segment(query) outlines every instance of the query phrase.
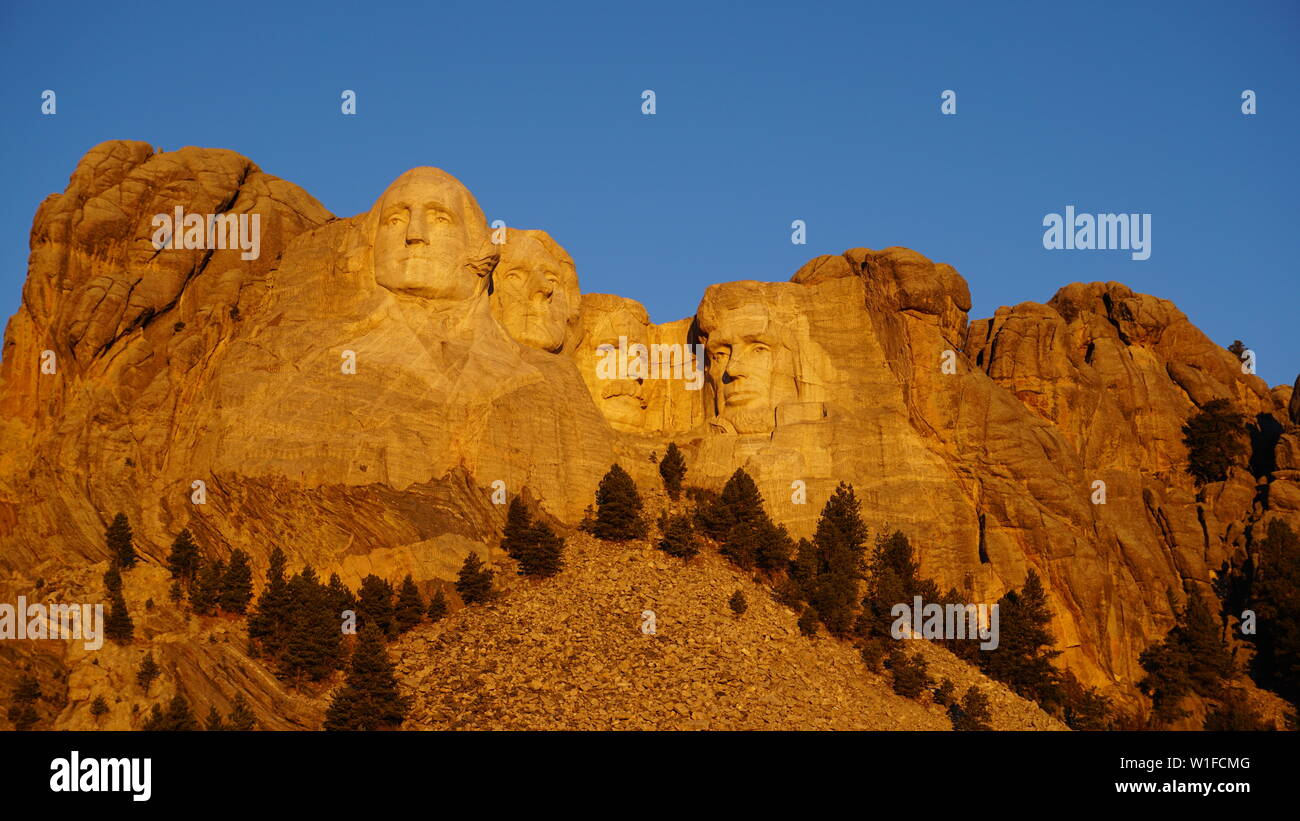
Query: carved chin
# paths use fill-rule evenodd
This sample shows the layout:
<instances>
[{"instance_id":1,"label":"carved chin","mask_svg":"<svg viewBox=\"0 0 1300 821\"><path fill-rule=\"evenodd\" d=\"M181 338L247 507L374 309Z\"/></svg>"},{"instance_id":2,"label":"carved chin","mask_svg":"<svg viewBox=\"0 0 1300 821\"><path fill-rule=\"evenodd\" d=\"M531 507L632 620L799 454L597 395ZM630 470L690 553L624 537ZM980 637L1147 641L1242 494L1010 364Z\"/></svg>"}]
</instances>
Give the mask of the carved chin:
<instances>
[{"instance_id":1,"label":"carved chin","mask_svg":"<svg viewBox=\"0 0 1300 821\"><path fill-rule=\"evenodd\" d=\"M751 434L770 433L774 428L774 415L771 407L761 406L742 410L738 409L729 409L724 411L723 417L738 434Z\"/></svg>"}]
</instances>

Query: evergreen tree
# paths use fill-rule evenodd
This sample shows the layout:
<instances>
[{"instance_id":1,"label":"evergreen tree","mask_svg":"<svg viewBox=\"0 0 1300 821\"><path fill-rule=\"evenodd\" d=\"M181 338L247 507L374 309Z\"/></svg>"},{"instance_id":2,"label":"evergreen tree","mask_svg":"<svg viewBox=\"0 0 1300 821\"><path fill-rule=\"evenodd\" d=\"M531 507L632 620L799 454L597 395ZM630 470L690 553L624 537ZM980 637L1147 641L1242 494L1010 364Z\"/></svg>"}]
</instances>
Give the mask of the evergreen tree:
<instances>
[{"instance_id":1,"label":"evergreen tree","mask_svg":"<svg viewBox=\"0 0 1300 821\"><path fill-rule=\"evenodd\" d=\"M953 704L949 709L954 731L988 731L992 729L990 725L991 718L988 698L977 686L971 686L966 692L962 699L960 706Z\"/></svg>"},{"instance_id":2,"label":"evergreen tree","mask_svg":"<svg viewBox=\"0 0 1300 821\"><path fill-rule=\"evenodd\" d=\"M1243 463L1247 453L1245 423L1244 416L1234 411L1228 399L1217 399L1206 403L1182 428L1189 455L1188 471L1194 478L1198 486L1206 483L1224 481L1231 466Z\"/></svg>"},{"instance_id":3,"label":"evergreen tree","mask_svg":"<svg viewBox=\"0 0 1300 821\"><path fill-rule=\"evenodd\" d=\"M1059 674L1061 688L1063 709L1061 719L1072 729L1078 731L1098 731L1112 729L1115 720L1113 707L1109 699L1102 695L1094 688L1084 686L1072 672L1065 671Z\"/></svg>"},{"instance_id":4,"label":"evergreen tree","mask_svg":"<svg viewBox=\"0 0 1300 821\"><path fill-rule=\"evenodd\" d=\"M120 587L117 591L108 593L109 605L109 611L105 621L104 632L106 637L120 644L127 644L133 640L134 630L134 623L128 612L126 603Z\"/></svg>"},{"instance_id":5,"label":"evergreen tree","mask_svg":"<svg viewBox=\"0 0 1300 821\"><path fill-rule=\"evenodd\" d=\"M438 589L431 598L427 610L427 614L431 622L437 622L446 616L448 612L448 605L442 589Z\"/></svg>"},{"instance_id":6,"label":"evergreen tree","mask_svg":"<svg viewBox=\"0 0 1300 821\"><path fill-rule=\"evenodd\" d=\"M169 701L167 709L163 710L155 703L152 712L143 729L147 731L197 731L201 729L200 724L193 714L185 698L179 692Z\"/></svg>"},{"instance_id":7,"label":"evergreen tree","mask_svg":"<svg viewBox=\"0 0 1300 821\"><path fill-rule=\"evenodd\" d=\"M392 664L385 651L383 636L374 625L367 625L360 631L345 683L334 695L326 713L324 729L333 731L352 730L370 731L399 728L409 709L408 700L400 694Z\"/></svg>"},{"instance_id":8,"label":"evergreen tree","mask_svg":"<svg viewBox=\"0 0 1300 821\"><path fill-rule=\"evenodd\" d=\"M410 573L403 580L398 595L395 611L395 623L397 632L404 633L418 624L423 618L425 606L419 591Z\"/></svg>"},{"instance_id":9,"label":"evergreen tree","mask_svg":"<svg viewBox=\"0 0 1300 821\"><path fill-rule=\"evenodd\" d=\"M205 720L203 729L206 731L224 731L227 729L221 715L218 711L215 705L211 706L208 714Z\"/></svg>"},{"instance_id":10,"label":"evergreen tree","mask_svg":"<svg viewBox=\"0 0 1300 821\"><path fill-rule=\"evenodd\" d=\"M493 571L480 560L477 553L471 552L467 557L458 574L458 578L455 587L463 602L468 605L485 601L491 596Z\"/></svg>"},{"instance_id":11,"label":"evergreen tree","mask_svg":"<svg viewBox=\"0 0 1300 821\"><path fill-rule=\"evenodd\" d=\"M1194 594L1189 599L1187 606L1179 615L1175 625L1162 641L1145 649L1139 657L1139 662L1146 674L1138 683L1139 688L1152 698L1154 717L1161 722L1172 722L1186 715L1180 706L1181 699L1191 692L1210 699L1220 696L1222 681L1235 673L1231 653L1222 637L1218 622L1204 597Z\"/></svg>"},{"instance_id":12,"label":"evergreen tree","mask_svg":"<svg viewBox=\"0 0 1300 821\"><path fill-rule=\"evenodd\" d=\"M1047 628L1051 621L1051 613L1044 588L1036 572L1031 569L1020 591L1010 591L999 600L999 641L996 649L980 653L976 660L987 675L1005 684L1022 697L1036 701L1053 713L1061 700L1057 673L1051 662L1060 652L1049 649L1053 639Z\"/></svg>"},{"instance_id":13,"label":"evergreen tree","mask_svg":"<svg viewBox=\"0 0 1300 821\"><path fill-rule=\"evenodd\" d=\"M1227 350L1231 352L1239 359L1240 359L1247 349L1247 346L1240 340L1235 340L1231 345L1227 346Z\"/></svg>"},{"instance_id":14,"label":"evergreen tree","mask_svg":"<svg viewBox=\"0 0 1300 821\"><path fill-rule=\"evenodd\" d=\"M199 549L188 529L183 529L177 536L172 544L172 548L167 560L167 566L173 577L187 583L192 583L198 573L200 561Z\"/></svg>"},{"instance_id":15,"label":"evergreen tree","mask_svg":"<svg viewBox=\"0 0 1300 821\"><path fill-rule=\"evenodd\" d=\"M520 574L531 577L544 578L556 575L563 568L563 551L566 541L555 534L547 524L539 520L533 527L530 547L520 558Z\"/></svg>"},{"instance_id":16,"label":"evergreen tree","mask_svg":"<svg viewBox=\"0 0 1300 821\"><path fill-rule=\"evenodd\" d=\"M250 640L261 645L271 656L278 656L283 647L285 635L288 625L288 610L289 602L287 584L285 577L286 558L282 550L277 546L271 553L266 583L260 594L255 611L249 618L248 629Z\"/></svg>"},{"instance_id":17,"label":"evergreen tree","mask_svg":"<svg viewBox=\"0 0 1300 821\"><path fill-rule=\"evenodd\" d=\"M702 532L716 543L724 543L733 527L743 522L755 523L766 518L763 498L752 478L742 468L735 471L724 486L723 491L714 499L703 498L697 505L697 522Z\"/></svg>"},{"instance_id":18,"label":"evergreen tree","mask_svg":"<svg viewBox=\"0 0 1300 821\"><path fill-rule=\"evenodd\" d=\"M237 693L232 704L232 709L227 718L226 724L227 730L238 731L249 731L258 729L258 724L252 711L242 693Z\"/></svg>"},{"instance_id":19,"label":"evergreen tree","mask_svg":"<svg viewBox=\"0 0 1300 821\"><path fill-rule=\"evenodd\" d=\"M356 597L352 592L341 580L337 573L332 573L326 591L332 614L341 619L344 611L349 610L356 611L358 606Z\"/></svg>"},{"instance_id":20,"label":"evergreen tree","mask_svg":"<svg viewBox=\"0 0 1300 821\"><path fill-rule=\"evenodd\" d=\"M241 549L236 548L231 555L229 564L225 570L219 586L218 603L221 609L229 613L243 615L246 611L252 596L252 570L248 555Z\"/></svg>"},{"instance_id":21,"label":"evergreen tree","mask_svg":"<svg viewBox=\"0 0 1300 821\"><path fill-rule=\"evenodd\" d=\"M810 602L829 631L837 635L846 635L854 625L859 594L859 581L862 577L867 529L861 518L859 503L851 485L840 483L821 512L812 542L816 553L816 573L811 585Z\"/></svg>"},{"instance_id":22,"label":"evergreen tree","mask_svg":"<svg viewBox=\"0 0 1300 821\"><path fill-rule=\"evenodd\" d=\"M363 579L359 589L357 611L359 627L368 622L374 623L381 633L390 638L396 634L396 627L394 605L394 591L390 582L373 574L369 575Z\"/></svg>"},{"instance_id":23,"label":"evergreen tree","mask_svg":"<svg viewBox=\"0 0 1300 821\"><path fill-rule=\"evenodd\" d=\"M1256 612L1257 624L1255 665L1260 680L1277 691L1294 704L1300 704L1300 538L1283 519L1272 519L1268 524L1266 536L1255 545L1254 571L1248 594L1248 604Z\"/></svg>"},{"instance_id":24,"label":"evergreen tree","mask_svg":"<svg viewBox=\"0 0 1300 821\"><path fill-rule=\"evenodd\" d=\"M518 561L532 548L535 534L532 518L521 496L517 495L511 500L507 510L507 515L500 547L512 558Z\"/></svg>"},{"instance_id":25,"label":"evergreen tree","mask_svg":"<svg viewBox=\"0 0 1300 821\"><path fill-rule=\"evenodd\" d=\"M728 604L733 613L738 616L747 611L747 602L742 591L737 589L730 598Z\"/></svg>"},{"instance_id":26,"label":"evergreen tree","mask_svg":"<svg viewBox=\"0 0 1300 821\"><path fill-rule=\"evenodd\" d=\"M137 669L136 679L147 697L152 684L158 677L161 671L154 659L151 651L148 651Z\"/></svg>"},{"instance_id":27,"label":"evergreen tree","mask_svg":"<svg viewBox=\"0 0 1300 821\"><path fill-rule=\"evenodd\" d=\"M1276 730L1275 726L1262 718L1257 711L1246 702L1244 693L1239 692L1231 695L1205 717L1204 730L1217 732L1234 731L1255 732Z\"/></svg>"},{"instance_id":28,"label":"evergreen tree","mask_svg":"<svg viewBox=\"0 0 1300 821\"><path fill-rule=\"evenodd\" d=\"M687 471L685 460L675 443L670 443L663 459L659 464L659 471L666 491L669 497L675 501L679 498L684 477Z\"/></svg>"},{"instance_id":29,"label":"evergreen tree","mask_svg":"<svg viewBox=\"0 0 1300 821\"><path fill-rule=\"evenodd\" d=\"M699 553L699 543L690 515L671 515L664 519L661 527L663 534L658 543L658 547L670 555L688 560Z\"/></svg>"},{"instance_id":30,"label":"evergreen tree","mask_svg":"<svg viewBox=\"0 0 1300 821\"><path fill-rule=\"evenodd\" d=\"M118 512L106 532L106 541L112 562L123 568L129 568L134 566L137 560L137 555L133 545L132 531L127 517L124 513Z\"/></svg>"},{"instance_id":31,"label":"evergreen tree","mask_svg":"<svg viewBox=\"0 0 1300 821\"><path fill-rule=\"evenodd\" d=\"M862 612L855 626L860 635L891 638L891 627L894 620L891 609L898 604L913 605L915 596L921 596L924 601L938 603L940 598L937 587L931 580L921 577L918 563L908 537L899 530L889 535L881 534L877 536L875 547L867 568L866 579L866 593L862 602Z\"/></svg>"},{"instance_id":32,"label":"evergreen tree","mask_svg":"<svg viewBox=\"0 0 1300 821\"><path fill-rule=\"evenodd\" d=\"M815 609L810 606L804 610L797 623L802 634L808 637L816 637L820 621Z\"/></svg>"},{"instance_id":33,"label":"evergreen tree","mask_svg":"<svg viewBox=\"0 0 1300 821\"><path fill-rule=\"evenodd\" d=\"M16 683L12 695L12 703L7 713L8 719L13 723L16 730L23 731L31 729L39 720L39 715L35 708L35 704L42 697L38 681L32 674L28 673L21 676Z\"/></svg>"},{"instance_id":34,"label":"evergreen tree","mask_svg":"<svg viewBox=\"0 0 1300 821\"><path fill-rule=\"evenodd\" d=\"M212 561L200 559L200 567L195 582L190 591L190 605L192 612L198 615L213 615L217 607L221 591L221 585L225 572L224 562L217 560Z\"/></svg>"},{"instance_id":35,"label":"evergreen tree","mask_svg":"<svg viewBox=\"0 0 1300 821\"><path fill-rule=\"evenodd\" d=\"M865 665L873 672L878 673L882 671L887 648L886 641L880 638L870 637L863 641L860 654Z\"/></svg>"},{"instance_id":36,"label":"evergreen tree","mask_svg":"<svg viewBox=\"0 0 1300 821\"><path fill-rule=\"evenodd\" d=\"M305 678L312 681L319 681L340 667L342 660L340 620L332 612L331 601L325 587L321 585L313 568L309 565L300 573L292 577L288 584L288 619L289 627L280 659L283 673L295 681Z\"/></svg>"},{"instance_id":37,"label":"evergreen tree","mask_svg":"<svg viewBox=\"0 0 1300 821\"><path fill-rule=\"evenodd\" d=\"M645 538L647 531L646 524L641 516L643 504L633 479L618 464L614 464L600 482L596 494L597 512L592 534L603 540L622 541Z\"/></svg>"},{"instance_id":38,"label":"evergreen tree","mask_svg":"<svg viewBox=\"0 0 1300 821\"><path fill-rule=\"evenodd\" d=\"M108 594L118 593L122 591L123 582L118 566L114 563L110 563L109 567L103 576L103 583Z\"/></svg>"},{"instance_id":39,"label":"evergreen tree","mask_svg":"<svg viewBox=\"0 0 1300 821\"><path fill-rule=\"evenodd\" d=\"M892 686L895 693L907 698L916 699L930 684L926 662L919 652L910 655L902 651L896 643L890 646L885 665L890 669L892 676Z\"/></svg>"},{"instance_id":40,"label":"evergreen tree","mask_svg":"<svg viewBox=\"0 0 1300 821\"><path fill-rule=\"evenodd\" d=\"M949 707L958 704L955 694L955 685L949 678L944 678L938 688L933 692L933 702L941 706Z\"/></svg>"},{"instance_id":41,"label":"evergreen tree","mask_svg":"<svg viewBox=\"0 0 1300 821\"><path fill-rule=\"evenodd\" d=\"M96 696L91 705L90 711L97 724L102 716L107 714L110 710L108 705L102 695Z\"/></svg>"}]
</instances>

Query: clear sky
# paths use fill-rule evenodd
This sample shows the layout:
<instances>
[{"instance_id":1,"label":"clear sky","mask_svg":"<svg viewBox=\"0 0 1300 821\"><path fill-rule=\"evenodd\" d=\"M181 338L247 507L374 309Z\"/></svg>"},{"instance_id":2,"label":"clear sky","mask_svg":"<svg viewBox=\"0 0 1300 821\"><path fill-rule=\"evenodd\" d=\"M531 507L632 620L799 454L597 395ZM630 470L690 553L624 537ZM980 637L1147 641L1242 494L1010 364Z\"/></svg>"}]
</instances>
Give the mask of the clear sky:
<instances>
[{"instance_id":1,"label":"clear sky","mask_svg":"<svg viewBox=\"0 0 1300 821\"><path fill-rule=\"evenodd\" d=\"M76 161L97 142L136 138L170 150L186 145L229 148L306 189L339 217L367 210L393 177L413 165L441 166L469 185L490 219L549 231L574 256L584 292L610 292L642 300L657 323L690 315L709 283L740 279L785 280L809 257L856 247L907 246L956 267L971 283L975 318L1020 301L1045 301L1068 281L1114 280L1173 301L1218 343L1245 340L1269 384L1292 383L1300 369L1300 229L1296 195L1300 173L1300 2L898 3L672 3L440 2L394 7L378 2L330 3L5 3L0 10L0 140L7 176L0 198L0 315L18 306L32 217L44 196L63 190ZM1083 212L1152 214L1152 254L1143 262L1122 251L1045 251L1042 218L1069 205ZM358 92L357 116L340 114L342 90ZM57 91L57 114L40 114L44 89ZM942 91L957 92L957 114L940 114ZM807 245L790 243L794 219L807 223ZM1258 114L1243 116L1241 93L1256 91ZM645 88L658 95L655 115L640 113Z\"/></svg>"}]
</instances>

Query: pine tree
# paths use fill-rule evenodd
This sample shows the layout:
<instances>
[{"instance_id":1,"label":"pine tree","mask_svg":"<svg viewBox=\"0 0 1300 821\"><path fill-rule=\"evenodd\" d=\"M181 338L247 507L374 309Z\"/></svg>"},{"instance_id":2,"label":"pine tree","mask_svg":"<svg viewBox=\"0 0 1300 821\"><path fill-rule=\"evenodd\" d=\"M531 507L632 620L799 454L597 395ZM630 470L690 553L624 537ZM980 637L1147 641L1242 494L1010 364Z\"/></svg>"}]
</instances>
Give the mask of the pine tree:
<instances>
[{"instance_id":1,"label":"pine tree","mask_svg":"<svg viewBox=\"0 0 1300 821\"><path fill-rule=\"evenodd\" d=\"M7 713L7 717L14 725L16 730L23 731L31 729L39 720L39 715L35 708L35 704L41 697L41 692L38 680L29 673L21 676L16 683L12 695L12 703Z\"/></svg>"},{"instance_id":2,"label":"pine tree","mask_svg":"<svg viewBox=\"0 0 1300 821\"><path fill-rule=\"evenodd\" d=\"M897 644L892 644L887 655L886 666L891 672L893 692L908 698L916 699L930 684L926 662L919 652L910 655L901 650Z\"/></svg>"},{"instance_id":3,"label":"pine tree","mask_svg":"<svg viewBox=\"0 0 1300 821\"><path fill-rule=\"evenodd\" d=\"M538 520L533 527L530 546L520 558L520 574L537 578L547 578L555 575L563 568L563 552L566 540L556 535L546 522Z\"/></svg>"},{"instance_id":4,"label":"pine tree","mask_svg":"<svg viewBox=\"0 0 1300 821\"><path fill-rule=\"evenodd\" d=\"M1223 702L1207 715L1204 724L1204 730L1217 732L1234 731L1255 732L1276 730L1272 723L1265 721L1255 709L1246 701L1244 692L1237 692L1225 698Z\"/></svg>"},{"instance_id":5,"label":"pine tree","mask_svg":"<svg viewBox=\"0 0 1300 821\"><path fill-rule=\"evenodd\" d=\"M225 572L224 562L220 560L209 561L201 559L198 574L190 593L190 606L193 613L200 615L213 615L217 607L221 591L221 585Z\"/></svg>"},{"instance_id":6,"label":"pine tree","mask_svg":"<svg viewBox=\"0 0 1300 821\"><path fill-rule=\"evenodd\" d=\"M661 527L663 534L658 543L658 547L670 555L688 560L699 553L699 543L691 517L683 514L671 515L664 519Z\"/></svg>"},{"instance_id":7,"label":"pine tree","mask_svg":"<svg viewBox=\"0 0 1300 821\"><path fill-rule=\"evenodd\" d=\"M109 567L103 576L103 583L108 594L119 593L122 591L123 583L119 567L114 563L110 563Z\"/></svg>"},{"instance_id":8,"label":"pine tree","mask_svg":"<svg viewBox=\"0 0 1300 821\"><path fill-rule=\"evenodd\" d=\"M991 718L988 698L977 686L970 686L961 700L960 706L954 704L950 706L950 715L953 725L953 729L959 731L988 731L992 729L990 724Z\"/></svg>"},{"instance_id":9,"label":"pine tree","mask_svg":"<svg viewBox=\"0 0 1300 821\"><path fill-rule=\"evenodd\" d=\"M804 610L797 623L802 634L808 637L816 637L820 621L818 617L815 609L810 606Z\"/></svg>"},{"instance_id":10,"label":"pine tree","mask_svg":"<svg viewBox=\"0 0 1300 821\"><path fill-rule=\"evenodd\" d=\"M203 729L206 731L224 731L227 729L221 715L214 704L212 705L205 720Z\"/></svg>"},{"instance_id":11,"label":"pine tree","mask_svg":"<svg viewBox=\"0 0 1300 821\"><path fill-rule=\"evenodd\" d=\"M92 716L97 723L102 716L106 714L111 710L102 695L96 697L92 702L90 710Z\"/></svg>"},{"instance_id":12,"label":"pine tree","mask_svg":"<svg viewBox=\"0 0 1300 821\"><path fill-rule=\"evenodd\" d=\"M395 622L397 632L404 633L420 623L424 614L425 606L412 576L408 574L403 580L398 595L395 611Z\"/></svg>"},{"instance_id":13,"label":"pine tree","mask_svg":"<svg viewBox=\"0 0 1300 821\"><path fill-rule=\"evenodd\" d=\"M641 515L643 504L633 479L616 462L599 483L596 495L597 512L592 534L603 540L622 541L645 538L647 527Z\"/></svg>"},{"instance_id":14,"label":"pine tree","mask_svg":"<svg viewBox=\"0 0 1300 821\"><path fill-rule=\"evenodd\" d=\"M713 500L704 500L697 507L697 521L702 532L715 542L722 543L726 541L732 528L742 522L758 522L766 517L763 498L752 478L742 468L735 471L724 486L722 493Z\"/></svg>"},{"instance_id":15,"label":"pine tree","mask_svg":"<svg viewBox=\"0 0 1300 821\"><path fill-rule=\"evenodd\" d=\"M517 495L510 501L500 546L508 556L518 561L532 548L535 534L532 518L521 496Z\"/></svg>"},{"instance_id":16,"label":"pine tree","mask_svg":"<svg viewBox=\"0 0 1300 821\"><path fill-rule=\"evenodd\" d=\"M458 578L455 587L463 602L468 605L485 601L491 596L493 571L480 560L477 553L471 552L467 557L458 574Z\"/></svg>"},{"instance_id":17,"label":"pine tree","mask_svg":"<svg viewBox=\"0 0 1300 821\"><path fill-rule=\"evenodd\" d=\"M362 581L358 595L357 615L359 627L368 622L374 623L381 633L390 638L396 634L396 628L393 599L395 594L392 586L388 581L370 573Z\"/></svg>"},{"instance_id":18,"label":"pine tree","mask_svg":"<svg viewBox=\"0 0 1300 821\"><path fill-rule=\"evenodd\" d=\"M334 695L326 713L324 729L332 731L353 730L370 731L399 728L409 709L408 700L400 694L392 665L385 650L383 636L375 626L367 625L360 631L345 683Z\"/></svg>"},{"instance_id":19,"label":"pine tree","mask_svg":"<svg viewBox=\"0 0 1300 821\"><path fill-rule=\"evenodd\" d=\"M436 622L444 618L448 612L448 605L442 589L438 589L431 598L427 610L427 614L431 622Z\"/></svg>"},{"instance_id":20,"label":"pine tree","mask_svg":"<svg viewBox=\"0 0 1300 821\"><path fill-rule=\"evenodd\" d=\"M1060 652L1049 649L1053 639L1047 628L1052 619L1045 590L1037 573L1031 569L1020 591L1010 591L999 600L999 643L995 649L979 654L976 660L987 675L1010 686L1013 691L1054 711L1061 699L1058 676L1051 662Z\"/></svg>"},{"instance_id":21,"label":"pine tree","mask_svg":"<svg viewBox=\"0 0 1300 821\"><path fill-rule=\"evenodd\" d=\"M1218 622L1208 601L1201 595L1193 594L1173 627L1163 640L1143 651L1138 660L1147 675L1137 683L1139 688L1152 698L1154 717L1161 722L1173 722L1187 714L1179 705L1185 694L1194 693L1207 698L1219 698L1223 681L1235 673L1230 651L1222 637Z\"/></svg>"},{"instance_id":22,"label":"pine tree","mask_svg":"<svg viewBox=\"0 0 1300 821\"><path fill-rule=\"evenodd\" d=\"M146 720L141 728L145 731L196 731L202 729L191 711L187 702L181 694L177 693L170 701L166 709L162 709L157 703L153 705L150 716Z\"/></svg>"},{"instance_id":23,"label":"pine tree","mask_svg":"<svg viewBox=\"0 0 1300 821\"><path fill-rule=\"evenodd\" d=\"M331 612L341 620L343 611L351 610L355 612L358 606L356 597L352 592L341 580L337 573L332 573L325 591L330 602Z\"/></svg>"},{"instance_id":24,"label":"pine tree","mask_svg":"<svg viewBox=\"0 0 1300 821\"><path fill-rule=\"evenodd\" d=\"M1255 665L1260 679L1294 704L1300 704L1300 538L1285 520L1275 518L1269 521L1265 537L1255 545L1254 570L1248 596L1249 606L1256 612L1257 624Z\"/></svg>"},{"instance_id":25,"label":"pine tree","mask_svg":"<svg viewBox=\"0 0 1300 821\"><path fill-rule=\"evenodd\" d=\"M232 709L226 720L227 729L233 731L251 731L259 728L255 716L252 711L242 693L237 693L232 704Z\"/></svg>"},{"instance_id":26,"label":"pine tree","mask_svg":"<svg viewBox=\"0 0 1300 821\"><path fill-rule=\"evenodd\" d=\"M120 588L116 591L108 593L109 611L105 621L104 632L106 637L120 644L127 644L133 640L134 630L134 623L128 612L126 603Z\"/></svg>"},{"instance_id":27,"label":"pine tree","mask_svg":"<svg viewBox=\"0 0 1300 821\"><path fill-rule=\"evenodd\" d=\"M166 710L162 710L155 704L151 715L143 729L150 731L196 731L201 729L198 721L193 714L185 698L178 692L170 701Z\"/></svg>"},{"instance_id":28,"label":"pine tree","mask_svg":"<svg viewBox=\"0 0 1300 821\"><path fill-rule=\"evenodd\" d=\"M859 594L859 581L862 577L867 529L861 518L859 503L851 485L840 483L820 514L812 542L817 553L816 575L811 587L810 602L830 632L839 636L849 633L854 624Z\"/></svg>"},{"instance_id":29,"label":"pine tree","mask_svg":"<svg viewBox=\"0 0 1300 821\"><path fill-rule=\"evenodd\" d=\"M730 598L728 604L733 613L738 616L747 611L747 602L742 591L737 589Z\"/></svg>"},{"instance_id":30,"label":"pine tree","mask_svg":"<svg viewBox=\"0 0 1300 821\"><path fill-rule=\"evenodd\" d=\"M243 615L246 611L252 596L252 570L248 555L241 549L236 548L231 555L229 565L226 567L219 586L218 603L221 609L229 613Z\"/></svg>"},{"instance_id":31,"label":"pine tree","mask_svg":"<svg viewBox=\"0 0 1300 821\"><path fill-rule=\"evenodd\" d=\"M957 701L955 697L955 685L949 678L944 678L938 688L934 691L933 696L934 703L945 707L956 705Z\"/></svg>"},{"instance_id":32,"label":"pine tree","mask_svg":"<svg viewBox=\"0 0 1300 821\"><path fill-rule=\"evenodd\" d=\"M136 679L147 697L152 684L158 677L161 671L153 657L152 651L148 651L137 669Z\"/></svg>"},{"instance_id":33,"label":"pine tree","mask_svg":"<svg viewBox=\"0 0 1300 821\"><path fill-rule=\"evenodd\" d=\"M283 674L296 681L304 678L314 681L319 681L340 667L342 660L340 620L332 612L330 598L325 587L321 585L313 568L309 564L303 571L291 578L288 584L288 629L280 658Z\"/></svg>"},{"instance_id":34,"label":"pine tree","mask_svg":"<svg viewBox=\"0 0 1300 821\"><path fill-rule=\"evenodd\" d=\"M687 468L684 458L675 443L670 443L663 459L659 464L659 471L666 491L669 497L675 501L679 498Z\"/></svg>"},{"instance_id":35,"label":"pine tree","mask_svg":"<svg viewBox=\"0 0 1300 821\"><path fill-rule=\"evenodd\" d=\"M1207 403L1183 425L1184 443L1188 449L1188 471L1199 485L1226 480L1228 469L1235 465L1242 464L1247 454L1245 421L1242 415L1233 410L1231 403L1226 399L1216 399Z\"/></svg>"},{"instance_id":36,"label":"pine tree","mask_svg":"<svg viewBox=\"0 0 1300 821\"><path fill-rule=\"evenodd\" d=\"M248 628L250 640L260 644L271 656L278 656L282 649L288 624L288 610L289 602L287 582L284 576L286 561L283 551L277 546L271 553L266 583L259 597L255 612L249 617Z\"/></svg>"},{"instance_id":37,"label":"pine tree","mask_svg":"<svg viewBox=\"0 0 1300 821\"><path fill-rule=\"evenodd\" d=\"M132 531L127 517L124 513L118 512L106 532L106 541L112 562L123 568L129 568L134 566L137 560L137 555L133 545Z\"/></svg>"},{"instance_id":38,"label":"pine tree","mask_svg":"<svg viewBox=\"0 0 1300 821\"><path fill-rule=\"evenodd\" d=\"M187 583L193 581L199 569L200 558L199 549L188 529L183 529L177 536L172 544L172 548L167 560L167 565L173 577Z\"/></svg>"}]
</instances>

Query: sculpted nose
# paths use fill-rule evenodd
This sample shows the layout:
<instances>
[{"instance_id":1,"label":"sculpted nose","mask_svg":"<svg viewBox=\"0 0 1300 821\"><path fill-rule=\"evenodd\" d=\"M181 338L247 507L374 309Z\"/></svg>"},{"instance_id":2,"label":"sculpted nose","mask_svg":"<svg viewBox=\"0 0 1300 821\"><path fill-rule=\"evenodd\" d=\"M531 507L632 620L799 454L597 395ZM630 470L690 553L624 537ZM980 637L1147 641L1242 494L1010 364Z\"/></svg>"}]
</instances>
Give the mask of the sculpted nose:
<instances>
[{"instance_id":1,"label":"sculpted nose","mask_svg":"<svg viewBox=\"0 0 1300 821\"><path fill-rule=\"evenodd\" d=\"M428 239L426 219L424 210L419 208L412 208L407 230L406 239L407 245L428 244Z\"/></svg>"}]
</instances>

